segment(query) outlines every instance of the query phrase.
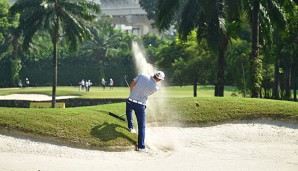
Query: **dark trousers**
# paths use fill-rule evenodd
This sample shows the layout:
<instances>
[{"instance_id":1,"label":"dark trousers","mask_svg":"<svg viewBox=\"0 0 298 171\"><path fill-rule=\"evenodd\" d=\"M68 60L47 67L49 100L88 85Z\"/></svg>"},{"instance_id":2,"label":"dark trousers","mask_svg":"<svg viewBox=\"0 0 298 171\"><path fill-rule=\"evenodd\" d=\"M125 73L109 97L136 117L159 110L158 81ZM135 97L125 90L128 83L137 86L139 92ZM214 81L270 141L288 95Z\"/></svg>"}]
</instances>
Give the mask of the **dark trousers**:
<instances>
[{"instance_id":1,"label":"dark trousers","mask_svg":"<svg viewBox=\"0 0 298 171\"><path fill-rule=\"evenodd\" d=\"M129 101L128 99L126 102L126 115L128 123L128 127L129 129L133 128L133 122L132 111L134 111L135 112L138 124L138 148L143 149L145 148L145 136L146 118L146 113L145 111L146 107L147 106L143 105Z\"/></svg>"}]
</instances>

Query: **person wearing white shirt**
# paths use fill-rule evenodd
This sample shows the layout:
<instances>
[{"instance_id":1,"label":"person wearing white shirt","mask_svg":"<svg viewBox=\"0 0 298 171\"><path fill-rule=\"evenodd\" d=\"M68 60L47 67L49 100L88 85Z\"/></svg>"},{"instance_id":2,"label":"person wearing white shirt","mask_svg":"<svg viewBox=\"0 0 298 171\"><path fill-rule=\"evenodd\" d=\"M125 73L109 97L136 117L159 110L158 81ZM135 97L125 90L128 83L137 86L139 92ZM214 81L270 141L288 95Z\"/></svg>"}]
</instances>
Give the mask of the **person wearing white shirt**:
<instances>
[{"instance_id":1,"label":"person wearing white shirt","mask_svg":"<svg viewBox=\"0 0 298 171\"><path fill-rule=\"evenodd\" d=\"M146 107L146 103L148 99L148 97L157 91L158 89L157 83L164 79L165 75L162 71L158 71L158 72L153 75L155 76L148 76L144 74L142 74L138 76L131 82L130 87L130 95L128 99L126 101L126 115L128 123L128 128L132 134L137 132L134 128L133 124L132 111L134 111L137 119L138 127L138 139L137 150L141 152L145 152L145 137L146 117L146 113L145 111Z\"/></svg>"}]
</instances>

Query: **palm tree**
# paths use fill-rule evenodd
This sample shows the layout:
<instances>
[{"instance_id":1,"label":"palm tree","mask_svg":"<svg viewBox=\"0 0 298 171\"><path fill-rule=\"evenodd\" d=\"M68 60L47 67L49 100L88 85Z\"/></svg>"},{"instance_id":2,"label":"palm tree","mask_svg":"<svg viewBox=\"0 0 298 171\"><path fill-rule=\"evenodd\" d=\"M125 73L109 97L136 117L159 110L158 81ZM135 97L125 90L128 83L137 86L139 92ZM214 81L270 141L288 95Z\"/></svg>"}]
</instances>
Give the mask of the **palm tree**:
<instances>
[{"instance_id":1,"label":"palm tree","mask_svg":"<svg viewBox=\"0 0 298 171\"><path fill-rule=\"evenodd\" d=\"M251 23L252 35L252 49L250 58L251 62L251 97L260 97L260 84L262 80L261 72L262 68L262 62L259 57L259 52L260 42L264 45L271 43L271 37L274 37L275 40L278 40L277 36L280 31L284 29L286 25L284 12L291 12L295 9L294 6L298 1L296 0L292 1L292 0L254 0L250 1L242 1L243 9L248 15L249 19ZM276 58L275 65L276 66L275 73L279 74L278 73L279 58ZM275 83L275 88L274 92L275 96L278 96L278 83ZM278 77L275 75L275 81L278 81Z\"/></svg>"},{"instance_id":2,"label":"palm tree","mask_svg":"<svg viewBox=\"0 0 298 171\"><path fill-rule=\"evenodd\" d=\"M238 20L239 5L239 1L225 0L207 0L209 1L201 0L158 0L158 6L156 22L157 27L161 30L167 29L172 23L173 25L174 18L177 19L178 31L184 40L189 35L192 30L197 29L198 41L206 39L208 45L211 49L218 57L218 63L217 80L215 83L215 96L224 96L224 60L229 41L230 33L231 33L227 27L229 25L234 21Z\"/></svg>"},{"instance_id":3,"label":"palm tree","mask_svg":"<svg viewBox=\"0 0 298 171\"><path fill-rule=\"evenodd\" d=\"M158 0L157 21L157 27L160 29L167 29L173 22L173 18L178 15L181 15L178 20L178 31L183 37L188 34L193 29L197 28L198 40L205 37L210 48L218 55L218 70L216 87L215 91L215 95L223 96L224 76L224 57L228 42L231 31L229 28L233 27L234 22L237 29L237 22L232 21L239 21L239 15L241 10L247 13L252 27L252 50L250 58L251 60L251 75L250 88L252 97L259 97L260 89L262 78L261 72L262 68L262 62L259 57L260 33L263 44L265 44L264 40L269 40L271 35L272 29L280 30L285 25L283 11L283 7L288 10L294 9L293 5L294 1L297 4L297 1L287 0L278 1L280 0L236 0L232 1L226 0L211 0L207 1L199 0Z\"/></svg>"},{"instance_id":4,"label":"palm tree","mask_svg":"<svg viewBox=\"0 0 298 171\"><path fill-rule=\"evenodd\" d=\"M119 30L115 30L114 26L112 25L112 21L110 17L108 16L101 16L101 20L96 22L95 23L95 24L90 27L90 30L93 35L93 39L85 42L83 47L82 48L83 51L86 51L96 58L98 62L100 76L99 74L99 80L101 83L101 79L105 76L105 72L104 68L106 68L110 60L115 56L121 56L121 51L130 51L132 42L136 37L135 35L131 34L127 34Z\"/></svg>"},{"instance_id":5,"label":"palm tree","mask_svg":"<svg viewBox=\"0 0 298 171\"><path fill-rule=\"evenodd\" d=\"M86 26L88 21L94 20L97 16L96 16L100 11L99 5L89 1L85 0L18 0L10 9L12 14L20 13L19 25L18 27L24 37L23 46L24 49L28 49L32 40L33 36L39 31L44 31L49 33L52 41L53 49L53 75L52 98L52 107L55 108L56 104L57 71L58 47L59 39L65 39L69 44L70 49L73 50L77 49L78 43L83 41L87 38L91 38L92 35L89 30Z\"/></svg>"},{"instance_id":6,"label":"palm tree","mask_svg":"<svg viewBox=\"0 0 298 171\"><path fill-rule=\"evenodd\" d=\"M96 24L89 29L94 36L93 40L87 41L84 47L86 49L92 49L93 53L98 59L99 60L104 61L110 51L116 51L118 47L129 46L125 48L128 48L130 47L127 43L122 41L122 38L124 33L120 31L115 30L111 22L110 18L105 16L101 16L101 20L95 23Z\"/></svg>"}]
</instances>

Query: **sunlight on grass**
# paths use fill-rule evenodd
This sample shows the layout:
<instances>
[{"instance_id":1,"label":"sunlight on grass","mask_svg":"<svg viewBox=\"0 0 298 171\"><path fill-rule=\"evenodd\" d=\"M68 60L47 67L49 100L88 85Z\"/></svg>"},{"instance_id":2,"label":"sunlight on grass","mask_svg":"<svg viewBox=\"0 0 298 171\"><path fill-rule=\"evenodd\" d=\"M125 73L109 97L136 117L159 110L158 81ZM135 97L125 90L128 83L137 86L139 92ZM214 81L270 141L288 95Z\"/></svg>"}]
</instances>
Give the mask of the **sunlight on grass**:
<instances>
[{"instance_id":1,"label":"sunlight on grass","mask_svg":"<svg viewBox=\"0 0 298 171\"><path fill-rule=\"evenodd\" d=\"M33 108L14 108L0 107L0 130L5 130L11 133L12 130L35 138L44 139L55 142L58 141L75 146L105 150L114 150L115 146L122 148L131 147L137 142L137 135L129 133L126 122L109 115L109 112L125 117L125 102L120 103L104 104L95 106L66 108L62 109L56 108L39 109ZM230 95L235 92L233 87L228 87L225 91L225 97L214 97L214 87L210 86L198 86L198 97L193 97L192 86L177 87L162 87L159 93L154 94L150 99L155 103L147 105L147 122L161 125L180 126L205 126L213 124L235 120L264 118L290 120L298 123L298 108L296 102L250 98L235 98ZM57 92L57 96L75 95L81 98L127 98L129 93L128 87L115 87L111 91L108 87L104 90L100 87L92 87L89 92L79 91L78 87L58 87ZM0 95L17 94L42 94L51 95L51 87L33 87L35 88L17 89L0 89Z\"/></svg>"},{"instance_id":2,"label":"sunlight on grass","mask_svg":"<svg viewBox=\"0 0 298 171\"><path fill-rule=\"evenodd\" d=\"M115 87L111 90L108 86L104 91L102 87L91 87L90 92L83 91L79 91L78 87L65 86L57 87L57 96L79 96L82 98L127 98L129 95L129 89L126 87ZM155 97L167 96L168 97L193 97L193 86L181 86L183 87L175 86L169 87L163 87L158 91L163 91L166 93L159 92L152 95ZM43 94L51 96L52 92L52 87L29 87L31 88L17 89L19 88L7 89L0 89L0 95L19 94ZM198 86L197 93L199 97L214 97L214 86ZM234 91L234 87L226 87L225 92L225 96L230 96Z\"/></svg>"}]
</instances>

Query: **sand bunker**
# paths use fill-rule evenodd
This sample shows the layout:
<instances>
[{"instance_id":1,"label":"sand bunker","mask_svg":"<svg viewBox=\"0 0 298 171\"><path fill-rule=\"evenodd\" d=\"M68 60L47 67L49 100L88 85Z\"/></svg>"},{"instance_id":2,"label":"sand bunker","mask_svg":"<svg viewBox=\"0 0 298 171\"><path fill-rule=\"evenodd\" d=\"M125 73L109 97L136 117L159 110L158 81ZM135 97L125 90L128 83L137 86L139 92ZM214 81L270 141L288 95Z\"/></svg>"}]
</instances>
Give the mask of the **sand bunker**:
<instances>
[{"instance_id":1,"label":"sand bunker","mask_svg":"<svg viewBox=\"0 0 298 171\"><path fill-rule=\"evenodd\" d=\"M290 124L285 122L275 121L257 121L246 123L233 123L209 127L195 128L161 127L152 127L147 129L147 145L149 148L147 153L139 153L135 151L121 152L104 152L100 151L79 149L33 141L28 139L22 139L15 137L0 135L0 170L79 170L146 170L150 171L155 170L179 170L183 171L188 170L298 170L298 124Z\"/></svg>"},{"instance_id":2,"label":"sand bunker","mask_svg":"<svg viewBox=\"0 0 298 171\"><path fill-rule=\"evenodd\" d=\"M47 101L52 100L52 96L45 95L39 94L10 94L12 95L0 96L1 101L2 100L22 100L39 101ZM56 100L61 99L76 98L78 96L57 96L56 99L58 99Z\"/></svg>"}]
</instances>

